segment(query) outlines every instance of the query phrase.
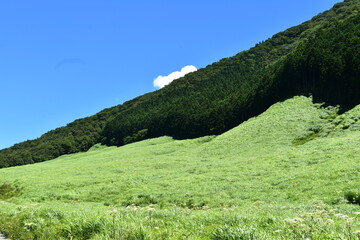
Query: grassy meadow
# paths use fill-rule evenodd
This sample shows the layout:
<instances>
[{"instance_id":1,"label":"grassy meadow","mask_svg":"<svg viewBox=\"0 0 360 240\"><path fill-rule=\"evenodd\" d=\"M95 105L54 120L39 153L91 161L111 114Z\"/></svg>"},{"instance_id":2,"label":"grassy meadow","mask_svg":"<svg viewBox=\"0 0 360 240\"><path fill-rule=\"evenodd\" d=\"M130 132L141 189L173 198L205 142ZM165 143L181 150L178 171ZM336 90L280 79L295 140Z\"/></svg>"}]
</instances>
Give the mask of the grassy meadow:
<instances>
[{"instance_id":1,"label":"grassy meadow","mask_svg":"<svg viewBox=\"0 0 360 240\"><path fill-rule=\"evenodd\" d=\"M337 107L325 107L312 103L312 99L299 96L274 105L262 114L221 135L187 140L174 140L167 136L134 143L120 147L93 146L88 152L65 155L53 160L31 165L0 169L0 231L13 239L217 239L360 239L360 105L340 115Z\"/></svg>"}]
</instances>

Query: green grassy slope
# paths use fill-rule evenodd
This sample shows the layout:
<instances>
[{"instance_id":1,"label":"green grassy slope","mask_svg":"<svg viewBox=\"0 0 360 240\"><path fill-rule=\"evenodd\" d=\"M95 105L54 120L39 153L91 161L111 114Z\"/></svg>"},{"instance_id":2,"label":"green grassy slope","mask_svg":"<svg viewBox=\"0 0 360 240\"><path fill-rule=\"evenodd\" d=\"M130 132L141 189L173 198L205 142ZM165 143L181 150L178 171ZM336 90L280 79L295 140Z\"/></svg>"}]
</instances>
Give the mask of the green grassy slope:
<instances>
[{"instance_id":1,"label":"green grassy slope","mask_svg":"<svg viewBox=\"0 0 360 240\"><path fill-rule=\"evenodd\" d=\"M219 136L210 136L189 140L174 140L169 137L150 139L120 147L108 147L96 145L87 152L67 155L46 162L0 170L0 225L0 229L15 239L91 239L294 239L357 239L360 228L359 205L347 203L347 196L359 194L360 188L360 120L360 105L341 115L337 114L337 108L323 108L318 104L313 104L311 98L296 97L274 105L262 114Z\"/></svg>"},{"instance_id":2,"label":"green grassy slope","mask_svg":"<svg viewBox=\"0 0 360 240\"><path fill-rule=\"evenodd\" d=\"M322 101L329 101L336 104L344 103L353 106L357 104L360 95L359 72L359 22L350 18L358 17L360 8L360 0L347 0L336 5L330 10L318 15L311 20L282 32L248 50L229 58L225 58L193 73L189 74L158 91L143 95L121 105L108 109L88 118L81 119L45 134L36 140L24 142L0 151L0 168L44 161L66 154L89 150L92 145L100 141L109 145L120 145L139 140L167 135L178 139L191 138L222 133L236 126L250 117L258 115L268 108L271 104L295 95L311 93ZM286 57L295 51L290 58Z\"/></svg>"}]
</instances>

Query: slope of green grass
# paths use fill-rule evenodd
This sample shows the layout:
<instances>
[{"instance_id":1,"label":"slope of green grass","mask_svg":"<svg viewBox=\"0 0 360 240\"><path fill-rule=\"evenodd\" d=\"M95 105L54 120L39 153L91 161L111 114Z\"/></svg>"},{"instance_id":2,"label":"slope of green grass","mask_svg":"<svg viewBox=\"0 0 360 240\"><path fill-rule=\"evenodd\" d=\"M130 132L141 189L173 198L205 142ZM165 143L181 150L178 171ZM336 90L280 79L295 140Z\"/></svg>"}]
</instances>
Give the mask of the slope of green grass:
<instances>
[{"instance_id":1,"label":"slope of green grass","mask_svg":"<svg viewBox=\"0 0 360 240\"><path fill-rule=\"evenodd\" d=\"M0 170L0 229L14 239L306 239L358 239L360 227L360 208L358 204L349 204L347 196L357 196L360 191L360 155L359 106L341 115L337 115L337 108L323 108L318 104L313 104L311 98L295 97L284 102L275 104L262 114L219 136L210 136L189 140L174 140L169 137L151 139L119 147L94 146L88 152L62 156L51 161Z\"/></svg>"}]
</instances>

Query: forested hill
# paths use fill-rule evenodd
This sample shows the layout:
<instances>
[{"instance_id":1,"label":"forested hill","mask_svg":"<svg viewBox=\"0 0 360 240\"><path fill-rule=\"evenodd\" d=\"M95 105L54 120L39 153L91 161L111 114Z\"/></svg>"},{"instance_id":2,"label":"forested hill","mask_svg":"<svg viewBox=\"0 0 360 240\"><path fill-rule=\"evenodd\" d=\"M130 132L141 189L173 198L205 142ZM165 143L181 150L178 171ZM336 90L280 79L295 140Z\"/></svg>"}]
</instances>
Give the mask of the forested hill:
<instances>
[{"instance_id":1,"label":"forested hill","mask_svg":"<svg viewBox=\"0 0 360 240\"><path fill-rule=\"evenodd\" d=\"M219 134L238 125L243 121L266 110L270 106L280 100L300 94L313 94L316 101L326 101L333 104L341 104L353 106L359 103L359 43L359 32L358 15L355 10L349 11L346 4L352 5L355 1L349 1L344 4L337 5L333 10L310 21L281 33L249 50L238 54L231 58L224 59L174 82L169 86L151 94L145 95L136 100L136 105L122 112L107 124L103 133L103 143L110 145L120 145L150 137L169 135L179 139L190 138L213 134ZM345 20L340 20L344 15L335 15L336 12L342 13L347 12L346 16L353 15ZM359 7L359 0L355 6ZM351 91L351 96L346 95Z\"/></svg>"},{"instance_id":2,"label":"forested hill","mask_svg":"<svg viewBox=\"0 0 360 240\"><path fill-rule=\"evenodd\" d=\"M359 53L360 43L359 20L360 0L348 0L335 5L332 9L317 16L309 21L280 33L248 50L232 57L226 58L177 80L160 90L141 96L123 104L103 111L93 116L79 120L45 134L38 139L17 144L10 148L0 151L0 167L5 167L32 163L51 159L63 154L85 151L98 141L110 145L121 145L147 138L168 135L178 138L190 138L221 133L260 113L277 101L299 94L313 94L315 100L347 106L352 106L360 103Z\"/></svg>"}]
</instances>

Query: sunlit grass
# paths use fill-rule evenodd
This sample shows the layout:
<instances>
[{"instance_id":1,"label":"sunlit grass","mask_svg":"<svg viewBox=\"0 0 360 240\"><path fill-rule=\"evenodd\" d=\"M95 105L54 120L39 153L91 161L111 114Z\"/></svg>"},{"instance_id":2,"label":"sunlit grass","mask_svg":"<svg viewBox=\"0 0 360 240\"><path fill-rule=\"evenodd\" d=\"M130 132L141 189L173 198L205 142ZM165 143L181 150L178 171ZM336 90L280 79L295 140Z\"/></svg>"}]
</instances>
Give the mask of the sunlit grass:
<instances>
[{"instance_id":1,"label":"sunlit grass","mask_svg":"<svg viewBox=\"0 0 360 240\"><path fill-rule=\"evenodd\" d=\"M212 239L356 239L360 236L359 205L349 204L344 196L348 192L358 193L360 189L360 154L359 107L340 116L336 114L336 108L324 108L312 103L310 98L296 97L273 106L264 113L219 136L210 136L197 139L178 141L168 137L147 140L117 148L96 145L86 153L79 153L60 157L52 161L0 170L0 184L15 186L21 193L0 201L0 230L15 239Z\"/></svg>"}]
</instances>

